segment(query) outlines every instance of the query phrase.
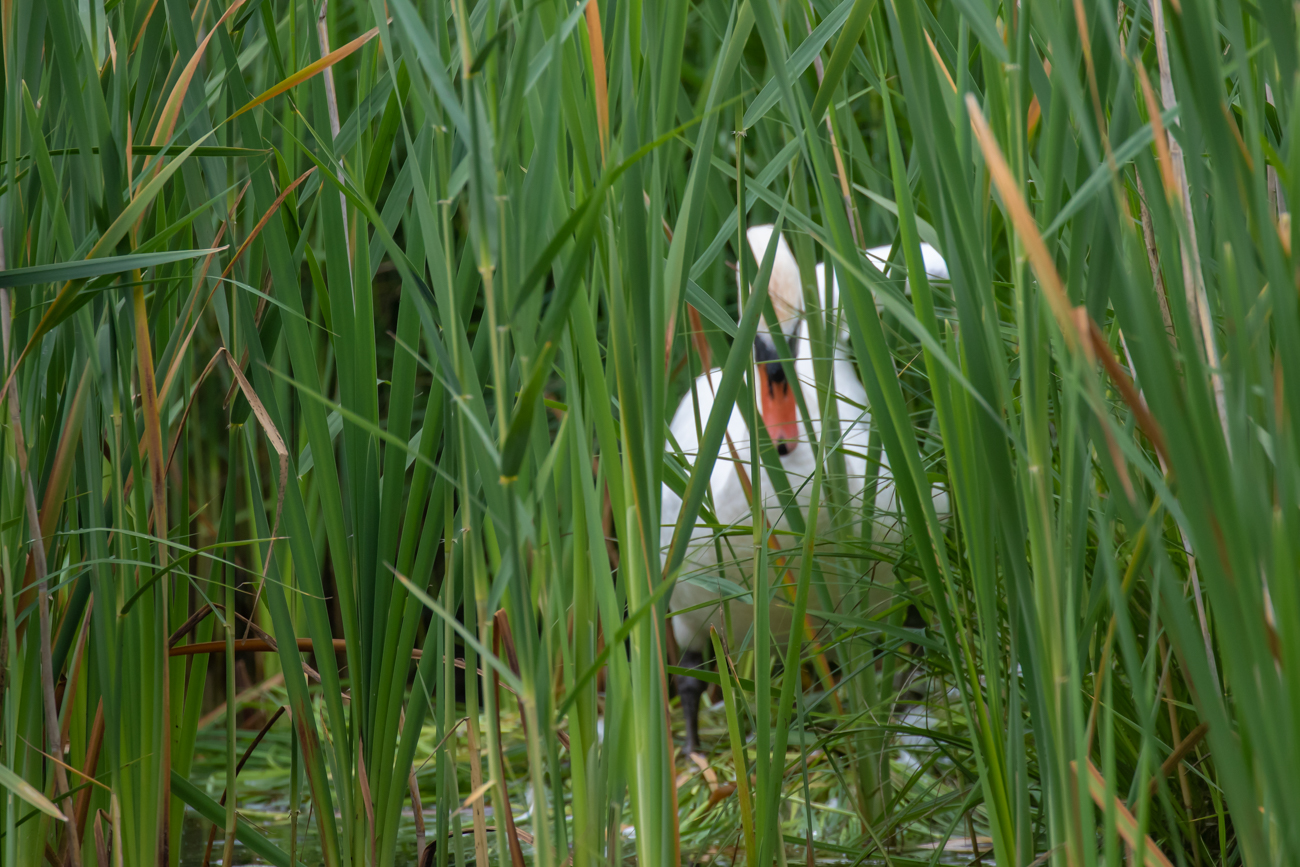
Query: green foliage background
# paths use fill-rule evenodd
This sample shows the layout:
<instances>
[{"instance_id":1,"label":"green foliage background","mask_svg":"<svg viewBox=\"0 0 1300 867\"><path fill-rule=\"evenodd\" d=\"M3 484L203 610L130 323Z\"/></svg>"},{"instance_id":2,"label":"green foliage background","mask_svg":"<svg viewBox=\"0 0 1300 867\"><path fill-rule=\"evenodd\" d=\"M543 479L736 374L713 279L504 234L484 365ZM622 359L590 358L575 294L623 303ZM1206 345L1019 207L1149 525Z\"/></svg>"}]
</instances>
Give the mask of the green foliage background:
<instances>
[{"instance_id":1,"label":"green foliage background","mask_svg":"<svg viewBox=\"0 0 1300 867\"><path fill-rule=\"evenodd\" d=\"M1300 594L1295 581L1300 520L1300 317L1289 201L1300 196L1296 7L1279 1L917 0L451 0L0 0L3 45L0 306L6 392L0 455L0 568L4 577L0 749L4 864L178 863L185 805L216 825L224 864L235 838L272 864L298 859L241 817L239 785L223 806L190 779L201 718L237 691L237 662L283 682L290 796L326 864L394 864L413 792L421 792L439 865L473 854L519 865L668 864L719 851L754 865L836 855L934 864L951 835L983 837L997 864L1178 863L1291 864L1300 847ZM822 441L813 489L831 505L829 526L787 508L789 531L716 525L707 476L733 402L752 408L750 346L768 304L767 269L738 240L754 222L778 222L800 261L819 393L834 392L830 336L845 323L874 417L867 490L887 456L901 514L853 496L838 443ZM756 629L732 638L711 762L733 797L677 778L666 607L695 520L757 553ZM698 457L679 455L664 429L707 350L722 372ZM477 789L500 826L530 791L529 845L456 808ZM770 609L793 604L828 623L815 644L770 633ZM688 503L673 544L659 551L662 486ZM795 495L760 425L758 457L782 503ZM226 780L236 778L238 706L220 715ZM919 265L922 239L944 252L953 279L930 284ZM833 262L842 297L828 297L812 278L815 262ZM804 551L788 593L766 562ZM890 276L868 267L860 248L892 244ZM833 618L822 593L830 577L853 588ZM901 517L902 543L880 546L871 528ZM502 749L501 716L519 715L517 749ZM953 516L934 513L931 484L951 493Z\"/></svg>"}]
</instances>

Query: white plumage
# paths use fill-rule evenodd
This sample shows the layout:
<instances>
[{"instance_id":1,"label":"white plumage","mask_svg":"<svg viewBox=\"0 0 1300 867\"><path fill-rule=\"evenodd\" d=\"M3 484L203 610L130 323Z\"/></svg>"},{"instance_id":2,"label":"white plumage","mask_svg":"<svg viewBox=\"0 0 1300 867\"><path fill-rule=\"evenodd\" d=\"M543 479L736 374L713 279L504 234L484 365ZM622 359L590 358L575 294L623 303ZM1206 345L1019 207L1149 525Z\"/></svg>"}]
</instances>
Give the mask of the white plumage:
<instances>
[{"instance_id":1,"label":"white plumage","mask_svg":"<svg viewBox=\"0 0 1300 867\"><path fill-rule=\"evenodd\" d=\"M723 615L718 600L752 584L753 542L748 532L721 538L722 559L719 565L714 527L696 525L670 605L675 636L684 653L683 665L697 665L708 652L710 624L723 632ZM779 238L769 289L774 307L795 356L794 368L818 441L824 435L806 320L802 316L802 293L797 265L783 237ZM860 500L865 483L870 417L868 399L850 356L846 329L836 339L833 363L841 446L844 452L849 496ZM736 456L725 439L711 474L712 502L720 525L751 525L749 500L736 459L743 465L746 479L751 468L750 434L738 407L732 413L727 429ZM718 369L697 377L694 385L695 399L687 392L673 417L669 429L687 460L693 462L700 448L697 433L705 428L722 375ZM797 443L780 458L803 515L808 515L811 482L816 455L799 420ZM661 550L666 555L681 506L681 499L665 485L662 495ZM742 642L750 630L754 613L748 597L729 601L732 641ZM884 453L875 502L880 515L897 513L892 479ZM766 520L777 529L790 529L765 471L761 483ZM788 635L790 610L782 595L770 609L772 632L780 642ZM926 272L935 279L948 279L946 263L935 248L922 244ZM772 234L772 226L754 226L747 234L755 258L761 262ZM688 750L695 747L695 719L699 692L689 698L678 680L687 716ZM873 538L882 541L900 536L896 521L884 520L873 528ZM867 249L867 259L883 271L890 247ZM936 509L941 514L948 512L946 494L936 488ZM824 287L824 264L816 265L818 286ZM819 517L819 528L827 528L830 517L824 508ZM777 426L794 435L794 425ZM760 376L755 378L762 388L768 381ZM838 591L831 587L832 597L838 600ZM838 304L839 287L833 291ZM775 428L769 417L769 432Z\"/></svg>"}]
</instances>

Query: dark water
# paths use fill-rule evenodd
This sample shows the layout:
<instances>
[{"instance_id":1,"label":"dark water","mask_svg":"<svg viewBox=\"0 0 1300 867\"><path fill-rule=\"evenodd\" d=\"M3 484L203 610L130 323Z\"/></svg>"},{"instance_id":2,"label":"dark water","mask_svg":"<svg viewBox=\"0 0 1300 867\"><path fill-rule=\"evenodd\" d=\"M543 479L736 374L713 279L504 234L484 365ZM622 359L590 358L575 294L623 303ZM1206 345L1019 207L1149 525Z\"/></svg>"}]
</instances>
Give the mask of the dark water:
<instances>
[{"instance_id":1,"label":"dark water","mask_svg":"<svg viewBox=\"0 0 1300 867\"><path fill-rule=\"evenodd\" d=\"M180 864L184 867L201 867L207 838L212 825L192 811L187 810L182 830ZM299 860L308 865L321 863L321 851L314 834L303 833L300 821L300 829L297 856ZM289 822L255 822L271 840L285 852L289 849ZM238 865L260 865L266 863L236 840L232 864ZM211 866L222 865L223 843L223 833L218 829L213 846L210 861ZM414 865L413 857L408 863ZM406 860L398 864L407 864Z\"/></svg>"},{"instance_id":2,"label":"dark water","mask_svg":"<svg viewBox=\"0 0 1300 867\"><path fill-rule=\"evenodd\" d=\"M182 831L180 862L181 867L201 867L206 843L212 825L191 810L187 810ZM299 822L296 858L307 866L323 863L314 818L309 826L305 812ZM287 853L290 846L290 823L286 820L259 820L256 813L245 817L262 830L265 835L283 851ZM417 862L413 821L408 818L399 833L396 855L396 867L415 867ZM242 867L267 863L237 840L234 847L233 866ZM212 867L222 866L223 832L218 828L209 862Z\"/></svg>"}]
</instances>

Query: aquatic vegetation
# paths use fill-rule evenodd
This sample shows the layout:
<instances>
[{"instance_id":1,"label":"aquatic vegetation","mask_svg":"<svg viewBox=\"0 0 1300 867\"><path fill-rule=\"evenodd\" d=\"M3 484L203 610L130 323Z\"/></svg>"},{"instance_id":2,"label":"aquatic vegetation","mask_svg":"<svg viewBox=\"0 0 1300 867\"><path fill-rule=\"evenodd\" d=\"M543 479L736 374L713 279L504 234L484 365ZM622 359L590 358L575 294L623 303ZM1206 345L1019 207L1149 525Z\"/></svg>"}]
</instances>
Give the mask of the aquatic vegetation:
<instances>
[{"instance_id":1,"label":"aquatic vegetation","mask_svg":"<svg viewBox=\"0 0 1300 867\"><path fill-rule=\"evenodd\" d=\"M1296 9L1285 4L866 0L334 0L51 0L0 4L4 70L0 119L0 578L0 857L6 865L229 863L239 849L270 864L393 865L434 844L432 864L833 863L1274 864L1299 849L1300 606L1297 601L1300 358L1290 202L1298 197ZM676 585L728 605L683 669L669 605ZM746 230L770 223L789 242L799 296L771 292L776 245L750 251ZM678 676L707 686L698 758L683 756ZM761 393L777 375L804 379L773 443ZM870 414L852 440L810 421L845 406ZM733 466L748 508L720 502L709 480L719 461ZM677 407L705 407L686 446L668 431ZM948 266L926 275L931 247Z\"/></svg>"}]
</instances>

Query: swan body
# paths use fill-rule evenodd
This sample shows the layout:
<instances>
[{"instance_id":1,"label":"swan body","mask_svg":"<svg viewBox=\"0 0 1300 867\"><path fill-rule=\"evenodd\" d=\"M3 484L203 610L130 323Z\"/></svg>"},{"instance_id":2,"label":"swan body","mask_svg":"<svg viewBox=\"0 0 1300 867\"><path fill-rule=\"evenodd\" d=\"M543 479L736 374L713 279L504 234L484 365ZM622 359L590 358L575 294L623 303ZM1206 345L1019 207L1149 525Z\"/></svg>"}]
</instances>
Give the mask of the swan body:
<instances>
[{"instance_id":1,"label":"swan body","mask_svg":"<svg viewBox=\"0 0 1300 867\"><path fill-rule=\"evenodd\" d=\"M749 475L753 468L750 432L739 407L735 407L728 422L727 435L710 476L711 505L718 525L696 524L670 603L673 630L686 668L699 666L709 651L711 625L737 645L744 643L753 623L751 598L740 594L752 590L753 540L749 530L731 534L717 528L751 526ZM837 336L832 364L839 431L829 432L844 458L850 502L860 501L866 481L870 414L868 398L851 360L846 331ZM797 265L783 238L779 238L769 292L794 356L795 386L801 390L818 443L825 434L806 320L801 316L802 296ZM809 516L811 483L817 456L799 419L776 406L785 377L778 365L766 368L776 373L763 375L763 345L772 338L761 331L755 353L760 356L758 386L768 390L762 413L801 514ZM698 376L669 423L672 439L688 462L693 462L699 452L699 437L710 415L722 373L716 369ZM871 533L877 542L900 539L897 502L886 455L882 451L875 498L877 519ZM687 719L687 752L694 751L698 744L696 720L701 680L679 676L678 685ZM661 502L661 556L666 556L683 502L665 485ZM778 531L791 529L768 475L760 469L763 506L767 523ZM769 608L771 631L777 641L785 641L790 625L791 606L776 603ZM946 263L934 247L921 245L926 271L934 279L948 279ZM772 234L771 226L754 226L747 235L756 259L761 260ZM867 259L883 272L890 247L867 249ZM947 494L936 488L936 510L947 513ZM818 528L828 528L831 514L819 503ZM824 264L816 265L818 285L824 287ZM839 604L840 588L829 586L833 602ZM786 407L796 406L791 394ZM785 564L797 569L797 559Z\"/></svg>"}]
</instances>

